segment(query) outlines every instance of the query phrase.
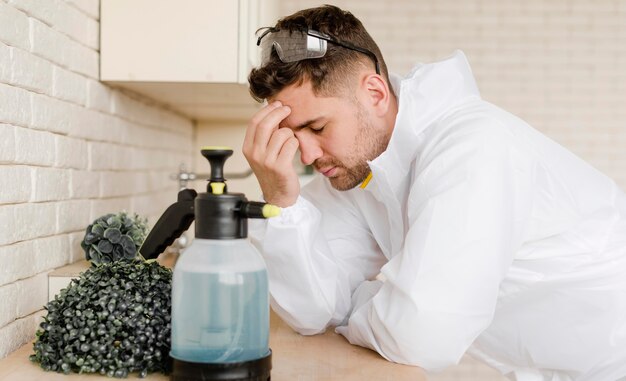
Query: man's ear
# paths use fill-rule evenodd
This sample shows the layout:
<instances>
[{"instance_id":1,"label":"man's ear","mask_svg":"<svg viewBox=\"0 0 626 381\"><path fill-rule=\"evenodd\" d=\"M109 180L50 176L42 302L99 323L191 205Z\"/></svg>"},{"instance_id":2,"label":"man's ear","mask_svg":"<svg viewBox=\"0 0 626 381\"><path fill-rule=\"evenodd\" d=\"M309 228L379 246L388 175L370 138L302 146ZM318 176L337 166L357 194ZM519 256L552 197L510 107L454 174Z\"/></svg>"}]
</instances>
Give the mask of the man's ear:
<instances>
[{"instance_id":1,"label":"man's ear","mask_svg":"<svg viewBox=\"0 0 626 381\"><path fill-rule=\"evenodd\" d=\"M381 75L369 73L363 77L362 76L361 87L363 91L364 101L371 106L375 114L380 117L384 116L388 112L391 101L391 95L389 87Z\"/></svg>"}]
</instances>

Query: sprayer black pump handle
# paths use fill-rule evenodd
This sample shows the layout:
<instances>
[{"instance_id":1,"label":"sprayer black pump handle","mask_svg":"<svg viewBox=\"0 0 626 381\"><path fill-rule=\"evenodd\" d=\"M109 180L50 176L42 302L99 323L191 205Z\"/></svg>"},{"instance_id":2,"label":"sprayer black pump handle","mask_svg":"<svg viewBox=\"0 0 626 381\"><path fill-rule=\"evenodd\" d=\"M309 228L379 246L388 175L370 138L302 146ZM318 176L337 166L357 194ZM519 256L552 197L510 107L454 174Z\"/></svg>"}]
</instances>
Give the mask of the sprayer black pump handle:
<instances>
[{"instance_id":1,"label":"sprayer black pump handle","mask_svg":"<svg viewBox=\"0 0 626 381\"><path fill-rule=\"evenodd\" d=\"M174 242L183 232L187 230L195 218L194 207L194 201L197 195L197 191L190 189L183 189L178 194L178 201L168 207L159 219L145 240L139 251L145 259L151 259L155 258Z\"/></svg>"},{"instance_id":2,"label":"sprayer black pump handle","mask_svg":"<svg viewBox=\"0 0 626 381\"><path fill-rule=\"evenodd\" d=\"M211 175L209 181L212 182L223 182L227 179L224 178L224 165L226 160L233 154L233 150L225 147L208 147L201 150L201 154L209 161L211 169Z\"/></svg>"}]
</instances>

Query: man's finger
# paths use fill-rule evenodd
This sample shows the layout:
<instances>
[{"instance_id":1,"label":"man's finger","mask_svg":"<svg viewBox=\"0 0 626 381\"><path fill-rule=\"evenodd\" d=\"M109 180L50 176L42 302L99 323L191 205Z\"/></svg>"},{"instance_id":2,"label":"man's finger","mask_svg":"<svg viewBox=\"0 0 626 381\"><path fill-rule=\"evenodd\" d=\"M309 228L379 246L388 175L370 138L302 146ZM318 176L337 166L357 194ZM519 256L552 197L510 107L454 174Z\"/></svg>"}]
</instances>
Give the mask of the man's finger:
<instances>
[{"instance_id":1,"label":"man's finger","mask_svg":"<svg viewBox=\"0 0 626 381\"><path fill-rule=\"evenodd\" d=\"M289 138L294 137L293 131L287 128L278 128L272 135L268 143L266 151L266 160L270 162L274 162L280 153L282 148L285 143Z\"/></svg>"},{"instance_id":2,"label":"man's finger","mask_svg":"<svg viewBox=\"0 0 626 381\"><path fill-rule=\"evenodd\" d=\"M286 140L282 146L280 151L276 160L276 165L279 166L293 165L293 159L295 156L299 146L299 142L294 135Z\"/></svg>"},{"instance_id":3,"label":"man's finger","mask_svg":"<svg viewBox=\"0 0 626 381\"><path fill-rule=\"evenodd\" d=\"M265 147L267 146L272 135L279 127L280 122L290 114L291 110L288 106L282 106L273 110L264 117L256 126L252 145Z\"/></svg>"},{"instance_id":4,"label":"man's finger","mask_svg":"<svg viewBox=\"0 0 626 381\"><path fill-rule=\"evenodd\" d=\"M245 134L243 145L244 150L250 149L254 141L254 137L256 132L257 124L261 121L272 111L278 107L282 106L281 102L276 101L269 104L264 107L258 111L253 116L250 120Z\"/></svg>"}]
</instances>

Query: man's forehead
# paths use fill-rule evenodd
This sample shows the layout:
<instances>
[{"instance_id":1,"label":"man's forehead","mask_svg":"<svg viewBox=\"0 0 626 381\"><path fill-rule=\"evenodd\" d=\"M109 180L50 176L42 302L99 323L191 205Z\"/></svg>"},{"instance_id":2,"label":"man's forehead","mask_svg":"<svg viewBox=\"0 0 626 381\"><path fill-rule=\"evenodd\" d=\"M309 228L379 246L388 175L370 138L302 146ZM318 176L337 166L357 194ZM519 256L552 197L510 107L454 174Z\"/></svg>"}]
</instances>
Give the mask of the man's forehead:
<instances>
[{"instance_id":1,"label":"man's forehead","mask_svg":"<svg viewBox=\"0 0 626 381\"><path fill-rule=\"evenodd\" d=\"M284 127L296 130L306 127L323 119L325 110L320 103L312 102L307 102L301 100L297 102L281 101L282 104L290 107L291 111L289 115L279 123L279 127Z\"/></svg>"},{"instance_id":2,"label":"man's forehead","mask_svg":"<svg viewBox=\"0 0 626 381\"><path fill-rule=\"evenodd\" d=\"M291 113L281 122L279 126L293 129L302 127L321 118L324 114L325 105L324 98L316 96L312 90L310 83L306 82L298 86L288 86L273 97L268 100L268 104L279 100L283 105L291 107Z\"/></svg>"}]
</instances>

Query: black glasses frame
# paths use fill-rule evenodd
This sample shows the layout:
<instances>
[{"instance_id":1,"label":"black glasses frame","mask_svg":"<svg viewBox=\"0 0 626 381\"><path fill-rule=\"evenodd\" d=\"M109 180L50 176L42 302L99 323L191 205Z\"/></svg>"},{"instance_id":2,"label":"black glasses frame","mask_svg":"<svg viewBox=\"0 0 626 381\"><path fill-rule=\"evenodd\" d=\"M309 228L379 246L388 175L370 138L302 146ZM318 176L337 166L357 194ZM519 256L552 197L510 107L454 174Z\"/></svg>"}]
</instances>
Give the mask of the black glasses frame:
<instances>
[{"instance_id":1,"label":"black glasses frame","mask_svg":"<svg viewBox=\"0 0 626 381\"><path fill-rule=\"evenodd\" d=\"M376 55L369 50L351 44L347 42L343 42L325 34L312 30L306 29L300 30L310 36L318 38L350 50L356 51L366 55L372 60L375 65L376 73L380 75L380 65ZM280 29L273 27L266 27L266 29L258 38L257 42L257 46L259 46L263 38L270 33L274 33L280 31Z\"/></svg>"}]
</instances>

